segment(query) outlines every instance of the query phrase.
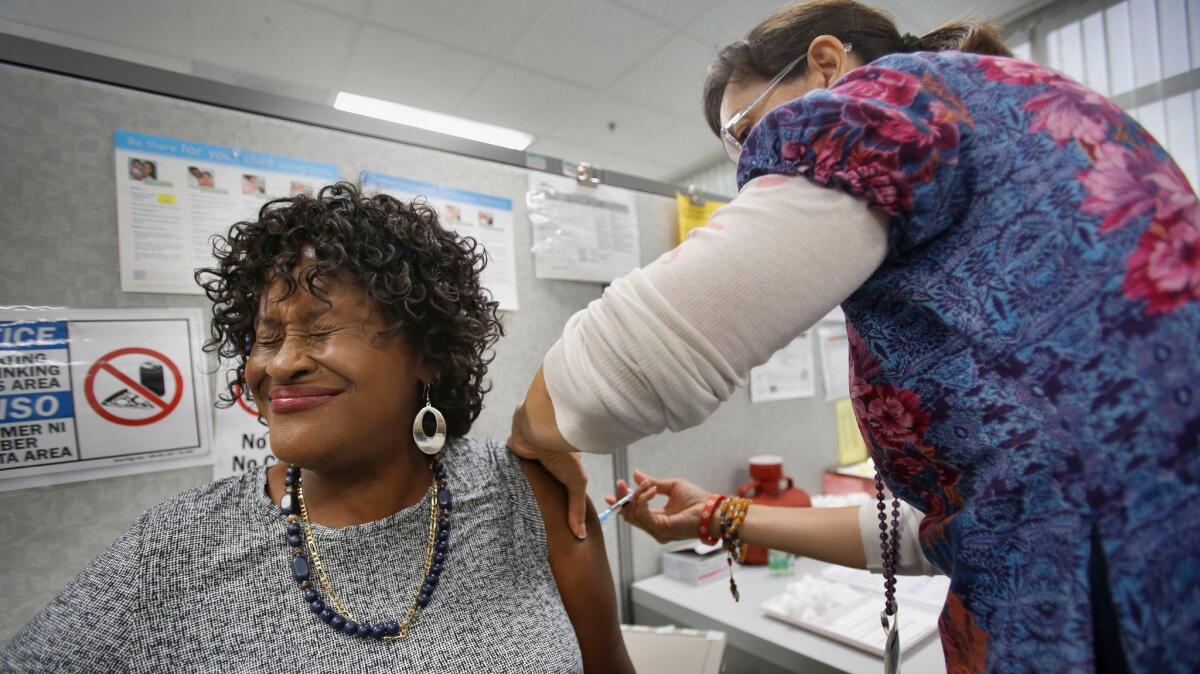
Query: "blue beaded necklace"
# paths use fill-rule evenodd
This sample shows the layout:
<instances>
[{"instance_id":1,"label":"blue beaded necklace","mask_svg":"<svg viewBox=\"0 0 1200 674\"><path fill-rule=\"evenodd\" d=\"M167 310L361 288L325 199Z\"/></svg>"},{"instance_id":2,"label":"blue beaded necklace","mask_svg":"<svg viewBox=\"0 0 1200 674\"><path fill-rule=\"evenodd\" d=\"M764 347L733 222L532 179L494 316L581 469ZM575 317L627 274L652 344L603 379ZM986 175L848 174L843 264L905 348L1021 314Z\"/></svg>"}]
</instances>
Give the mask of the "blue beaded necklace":
<instances>
[{"instance_id":1,"label":"blue beaded necklace","mask_svg":"<svg viewBox=\"0 0 1200 674\"><path fill-rule=\"evenodd\" d=\"M445 468L436 457L430 465L434 480L430 490L430 525L422 584L403 621L389 620L381 622L357 622L337 596L324 572L308 516L301 483L301 469L294 465L287 467L284 481L285 492L280 501L280 508L286 519L287 543L292 552L290 566L293 579L297 582L310 611L332 628L348 635L378 640L404 639L430 601L442 574L449 550L450 518L453 502L448 486ZM324 598L310 579L314 570Z\"/></svg>"}]
</instances>

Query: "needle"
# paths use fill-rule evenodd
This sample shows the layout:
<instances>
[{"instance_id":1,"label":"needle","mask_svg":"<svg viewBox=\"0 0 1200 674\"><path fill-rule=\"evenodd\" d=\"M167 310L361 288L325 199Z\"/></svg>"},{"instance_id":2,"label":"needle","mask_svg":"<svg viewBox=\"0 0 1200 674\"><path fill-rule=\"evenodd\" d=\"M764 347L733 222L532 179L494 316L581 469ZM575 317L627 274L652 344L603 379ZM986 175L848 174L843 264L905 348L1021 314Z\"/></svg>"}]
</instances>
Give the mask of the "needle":
<instances>
[{"instance_id":1,"label":"needle","mask_svg":"<svg viewBox=\"0 0 1200 674\"><path fill-rule=\"evenodd\" d=\"M599 520L602 524L615 512L622 508L630 502L636 493L636 490L631 490L628 494L617 501L609 508L598 516Z\"/></svg>"}]
</instances>

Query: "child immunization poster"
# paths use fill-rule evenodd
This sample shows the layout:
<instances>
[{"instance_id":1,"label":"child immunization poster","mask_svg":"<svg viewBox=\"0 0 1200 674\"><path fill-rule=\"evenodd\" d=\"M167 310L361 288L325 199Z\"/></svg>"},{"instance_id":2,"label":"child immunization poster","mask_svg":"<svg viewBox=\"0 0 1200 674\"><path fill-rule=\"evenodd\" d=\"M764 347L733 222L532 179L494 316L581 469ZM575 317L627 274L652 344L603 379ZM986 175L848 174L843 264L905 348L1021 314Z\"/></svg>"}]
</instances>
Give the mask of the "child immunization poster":
<instances>
[{"instance_id":1,"label":"child immunization poster","mask_svg":"<svg viewBox=\"0 0 1200 674\"><path fill-rule=\"evenodd\" d=\"M339 178L336 165L208 144L118 130L114 134L116 171L121 287L126 292L203 294L193 277L195 269L212 265L212 235L226 234L233 223L254 217L263 204L272 199L302 193L311 194Z\"/></svg>"}]
</instances>

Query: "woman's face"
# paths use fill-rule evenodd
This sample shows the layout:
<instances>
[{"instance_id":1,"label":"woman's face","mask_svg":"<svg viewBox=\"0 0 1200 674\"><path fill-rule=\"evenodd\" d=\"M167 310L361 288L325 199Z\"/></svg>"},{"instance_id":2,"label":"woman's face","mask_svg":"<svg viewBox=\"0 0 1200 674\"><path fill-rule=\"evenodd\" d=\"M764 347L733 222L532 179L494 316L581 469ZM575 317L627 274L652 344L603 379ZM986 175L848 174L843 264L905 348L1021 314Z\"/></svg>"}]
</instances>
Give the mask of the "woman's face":
<instances>
[{"instance_id":1,"label":"woman's face","mask_svg":"<svg viewBox=\"0 0 1200 674\"><path fill-rule=\"evenodd\" d=\"M834 36L824 35L815 39L809 47L803 75L781 82L762 100L757 103L738 123L733 133L743 143L750 131L767 113L779 106L801 97L812 90L829 87L847 71L862 65L853 54L847 52L844 44ZM723 125L753 102L769 84L771 78L756 78L740 81L732 81L727 85L723 94L720 110L720 118Z\"/></svg>"},{"instance_id":2,"label":"woman's face","mask_svg":"<svg viewBox=\"0 0 1200 674\"><path fill-rule=\"evenodd\" d=\"M378 303L366 296L352 279L343 275L321 286L328 303L310 294L299 281L304 262L292 274L299 285L290 297L282 299L285 284L277 278L263 289L255 324L256 340L246 361L245 378L270 429L271 448L279 460L321 470L353 470L411 444L410 426L418 408L418 381L425 381L418 358L403 337L381 335L386 323Z\"/></svg>"}]
</instances>

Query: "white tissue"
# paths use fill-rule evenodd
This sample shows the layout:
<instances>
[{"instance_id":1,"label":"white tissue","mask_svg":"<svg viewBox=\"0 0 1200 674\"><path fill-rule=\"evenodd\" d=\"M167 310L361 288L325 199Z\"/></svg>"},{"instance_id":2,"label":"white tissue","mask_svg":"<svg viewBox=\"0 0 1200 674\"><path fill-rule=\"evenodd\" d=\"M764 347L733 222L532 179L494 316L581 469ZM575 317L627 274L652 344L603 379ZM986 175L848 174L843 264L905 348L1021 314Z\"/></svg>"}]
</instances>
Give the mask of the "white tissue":
<instances>
[{"instance_id":1,"label":"white tissue","mask_svg":"<svg viewBox=\"0 0 1200 674\"><path fill-rule=\"evenodd\" d=\"M789 583L786 592L772 600L773 608L782 612L794 619L810 622L814 622L830 612L859 598L860 594L846 585L827 581L806 574L801 579Z\"/></svg>"}]
</instances>

